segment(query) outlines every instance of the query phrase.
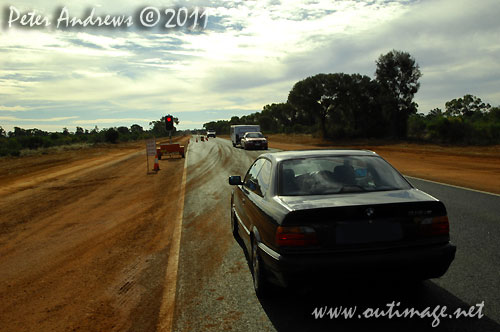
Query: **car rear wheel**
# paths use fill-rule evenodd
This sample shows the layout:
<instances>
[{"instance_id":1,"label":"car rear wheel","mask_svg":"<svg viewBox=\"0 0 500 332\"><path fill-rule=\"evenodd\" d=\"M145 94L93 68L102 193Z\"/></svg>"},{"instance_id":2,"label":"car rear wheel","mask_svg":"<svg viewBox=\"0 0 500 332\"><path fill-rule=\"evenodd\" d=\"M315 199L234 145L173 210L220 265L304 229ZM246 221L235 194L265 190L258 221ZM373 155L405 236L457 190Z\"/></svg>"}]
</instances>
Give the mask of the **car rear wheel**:
<instances>
[{"instance_id":1,"label":"car rear wheel","mask_svg":"<svg viewBox=\"0 0 500 332\"><path fill-rule=\"evenodd\" d=\"M268 282L265 278L265 273L261 258L260 257L258 251L258 246L257 242L254 237L252 244L252 267L253 281L254 287L257 297L264 298L268 296L269 292L269 286Z\"/></svg>"}]
</instances>

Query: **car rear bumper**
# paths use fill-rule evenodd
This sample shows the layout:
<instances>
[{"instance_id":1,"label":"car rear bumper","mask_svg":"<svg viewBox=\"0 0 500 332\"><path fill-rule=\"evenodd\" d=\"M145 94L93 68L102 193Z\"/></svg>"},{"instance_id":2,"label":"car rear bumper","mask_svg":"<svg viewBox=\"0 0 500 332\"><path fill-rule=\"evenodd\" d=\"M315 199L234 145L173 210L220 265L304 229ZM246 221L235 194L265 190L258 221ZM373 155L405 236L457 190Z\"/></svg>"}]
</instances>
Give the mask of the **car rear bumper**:
<instances>
[{"instance_id":1,"label":"car rear bumper","mask_svg":"<svg viewBox=\"0 0 500 332\"><path fill-rule=\"evenodd\" d=\"M337 252L325 254L296 254L280 255L264 245L259 245L261 256L270 280L282 286L310 281L316 281L322 278L350 278L359 276L366 277L406 277L418 279L436 278L442 276L448 269L455 256L456 248L453 244L445 244L423 247L401 248L386 250L355 252Z\"/></svg>"},{"instance_id":2,"label":"car rear bumper","mask_svg":"<svg viewBox=\"0 0 500 332\"><path fill-rule=\"evenodd\" d=\"M268 145L266 144L255 145L255 144L246 143L245 146L248 149L268 149Z\"/></svg>"}]
</instances>

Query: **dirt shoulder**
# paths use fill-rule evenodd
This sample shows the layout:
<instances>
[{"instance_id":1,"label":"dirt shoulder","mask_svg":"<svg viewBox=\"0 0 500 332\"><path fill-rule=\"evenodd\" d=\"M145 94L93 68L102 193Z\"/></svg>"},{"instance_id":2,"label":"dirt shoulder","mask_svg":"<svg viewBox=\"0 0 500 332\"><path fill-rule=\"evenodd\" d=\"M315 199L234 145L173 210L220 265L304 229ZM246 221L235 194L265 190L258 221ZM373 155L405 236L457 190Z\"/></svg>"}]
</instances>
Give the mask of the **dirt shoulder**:
<instances>
[{"instance_id":1,"label":"dirt shoulder","mask_svg":"<svg viewBox=\"0 0 500 332\"><path fill-rule=\"evenodd\" d=\"M147 174L146 166L145 143L132 143L115 146L105 146L45 155L16 158L1 158L0 163L0 270L0 331L149 331L156 330L164 285L172 227L171 218L176 214L184 163L184 159L173 158L160 161L160 171L156 174Z\"/></svg>"},{"instance_id":2,"label":"dirt shoulder","mask_svg":"<svg viewBox=\"0 0 500 332\"><path fill-rule=\"evenodd\" d=\"M343 144L334 144L304 135L268 135L270 147L285 150L324 149L336 148L345 149L366 149L374 151L383 157L405 175L426 179L493 193L500 194L500 145L483 147L469 146L465 147L399 143L395 144L385 144L381 142L362 142L355 145Z\"/></svg>"}]
</instances>

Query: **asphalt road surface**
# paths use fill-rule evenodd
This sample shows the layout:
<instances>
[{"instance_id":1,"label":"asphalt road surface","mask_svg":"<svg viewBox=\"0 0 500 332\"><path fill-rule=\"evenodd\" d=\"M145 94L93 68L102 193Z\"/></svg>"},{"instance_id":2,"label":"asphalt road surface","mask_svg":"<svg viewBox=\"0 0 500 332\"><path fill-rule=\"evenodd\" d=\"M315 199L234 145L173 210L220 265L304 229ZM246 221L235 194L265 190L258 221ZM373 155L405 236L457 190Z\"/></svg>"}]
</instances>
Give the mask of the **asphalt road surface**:
<instances>
[{"instance_id":1,"label":"asphalt road surface","mask_svg":"<svg viewBox=\"0 0 500 332\"><path fill-rule=\"evenodd\" d=\"M500 197L414 179L409 179L415 186L442 200L448 209L452 241L458 246L456 258L447 274L443 277L419 284L409 283L402 279L400 283L374 282L369 275L363 276L362 282L321 285L306 285L301 289L277 290L272 298L261 301L255 296L249 268L242 249L233 238L230 231L230 202L231 186L226 182L230 175L244 175L248 167L262 151L246 151L232 147L228 140L218 138L203 142L193 142L189 146L186 191L180 249L176 302L173 331L402 331L500 331ZM422 312L428 306L430 312L446 307L446 313L453 313L457 308L468 311L471 306L475 307L476 317L442 318L438 320L433 317L393 318L358 318L367 308L385 310L393 300L396 309L402 310L413 308ZM316 307L339 308L357 308L354 318L315 318L312 314ZM477 305L484 302L483 318L477 318ZM432 322L439 324L432 328Z\"/></svg>"}]
</instances>

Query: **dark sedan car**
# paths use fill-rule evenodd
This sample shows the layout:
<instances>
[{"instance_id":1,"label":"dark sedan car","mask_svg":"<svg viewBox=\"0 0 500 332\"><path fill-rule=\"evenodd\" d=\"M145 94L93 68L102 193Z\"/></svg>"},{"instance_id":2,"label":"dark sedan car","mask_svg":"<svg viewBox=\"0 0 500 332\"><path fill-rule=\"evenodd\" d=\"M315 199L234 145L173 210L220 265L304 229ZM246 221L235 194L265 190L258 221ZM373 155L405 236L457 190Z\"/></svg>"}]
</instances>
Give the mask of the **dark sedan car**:
<instances>
[{"instance_id":1,"label":"dark sedan car","mask_svg":"<svg viewBox=\"0 0 500 332\"><path fill-rule=\"evenodd\" d=\"M247 150L248 149L268 149L268 144L267 140L263 135L261 132L247 132L242 138L240 142L241 145L243 149Z\"/></svg>"},{"instance_id":2,"label":"dark sedan car","mask_svg":"<svg viewBox=\"0 0 500 332\"><path fill-rule=\"evenodd\" d=\"M294 151L262 154L251 166L242 181L240 176L230 176L229 183L235 186L231 198L231 223L233 234L246 250L251 263L255 289L258 296L264 296L269 286L269 282L283 286L340 277L374 277L379 276L420 280L439 277L445 273L455 256L456 247L450 243L448 218L444 204L435 198L415 188L385 160L373 152L357 150L316 150L312 151Z\"/></svg>"}]
</instances>

